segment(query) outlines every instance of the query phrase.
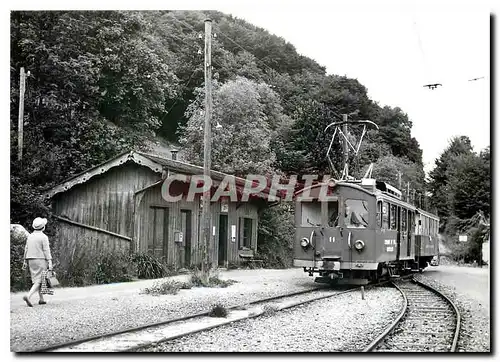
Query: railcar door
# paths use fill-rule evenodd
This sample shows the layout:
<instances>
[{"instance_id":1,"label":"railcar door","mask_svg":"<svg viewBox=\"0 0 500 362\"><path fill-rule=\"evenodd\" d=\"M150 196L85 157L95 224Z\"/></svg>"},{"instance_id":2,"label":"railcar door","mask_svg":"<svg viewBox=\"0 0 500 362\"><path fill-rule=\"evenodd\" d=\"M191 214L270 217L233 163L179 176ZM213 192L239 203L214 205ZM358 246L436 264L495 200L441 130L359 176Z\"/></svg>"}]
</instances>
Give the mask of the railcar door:
<instances>
[{"instance_id":1,"label":"railcar door","mask_svg":"<svg viewBox=\"0 0 500 362\"><path fill-rule=\"evenodd\" d=\"M343 248L342 235L340 231L341 225L341 214L339 198L337 197L330 197L328 201L323 203L323 223L324 227L322 238L324 241L322 247L319 251L324 259L334 260L338 260L342 259Z\"/></svg>"},{"instance_id":2,"label":"railcar door","mask_svg":"<svg viewBox=\"0 0 500 362\"><path fill-rule=\"evenodd\" d=\"M414 226L413 216L413 212L409 210L407 212L407 256L411 258L411 254L412 240L413 234L412 230Z\"/></svg>"},{"instance_id":3,"label":"railcar door","mask_svg":"<svg viewBox=\"0 0 500 362\"><path fill-rule=\"evenodd\" d=\"M396 256L396 260L400 260L401 254L401 207L399 206L397 206L397 225L396 244L396 251L397 249Z\"/></svg>"},{"instance_id":4,"label":"railcar door","mask_svg":"<svg viewBox=\"0 0 500 362\"><path fill-rule=\"evenodd\" d=\"M343 225L345 229L343 232L344 245L348 247L344 249L348 255L343 255L343 260L350 262L350 268L358 261L370 261L374 259L375 255L374 235L375 213L373 210L375 206L374 201L368 196L357 194L351 196L347 196L342 202L343 206L342 212L343 218Z\"/></svg>"}]
</instances>

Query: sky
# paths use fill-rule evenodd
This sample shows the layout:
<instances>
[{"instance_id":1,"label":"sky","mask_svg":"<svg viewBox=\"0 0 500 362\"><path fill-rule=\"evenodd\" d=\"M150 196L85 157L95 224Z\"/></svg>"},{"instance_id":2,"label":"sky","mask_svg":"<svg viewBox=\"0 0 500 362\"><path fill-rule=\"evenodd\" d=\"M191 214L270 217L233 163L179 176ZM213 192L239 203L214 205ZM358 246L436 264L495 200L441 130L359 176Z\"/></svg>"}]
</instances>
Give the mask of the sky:
<instances>
[{"instance_id":1,"label":"sky","mask_svg":"<svg viewBox=\"0 0 500 362\"><path fill-rule=\"evenodd\" d=\"M287 6L282 2L255 3L252 7L245 3L231 3L213 7L223 12L232 14L283 38L294 45L299 53L315 60L326 68L328 74L344 75L356 79L367 88L370 98L382 105L401 108L413 123L412 134L418 141L423 151L424 168L428 173L453 136L465 135L470 138L475 151L479 152L490 144L489 90L490 86L490 9L482 5L468 5L458 2L456 6L443 6L439 1L432 4L424 2L370 2L360 1L320 3L313 1L297 3ZM442 87L432 90L422 86L431 83L442 83ZM468 81L478 77L486 77L476 81Z\"/></svg>"}]
</instances>

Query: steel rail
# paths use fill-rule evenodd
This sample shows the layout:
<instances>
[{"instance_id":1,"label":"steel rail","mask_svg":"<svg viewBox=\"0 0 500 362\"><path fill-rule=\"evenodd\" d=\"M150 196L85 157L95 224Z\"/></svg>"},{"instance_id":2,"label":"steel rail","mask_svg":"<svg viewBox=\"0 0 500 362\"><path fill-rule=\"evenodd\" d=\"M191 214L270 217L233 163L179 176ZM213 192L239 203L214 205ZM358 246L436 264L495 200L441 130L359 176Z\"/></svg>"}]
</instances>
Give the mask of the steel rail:
<instances>
[{"instance_id":1,"label":"steel rail","mask_svg":"<svg viewBox=\"0 0 500 362\"><path fill-rule=\"evenodd\" d=\"M431 286L419 281L412 277L410 281L430 291L445 301L453 309L456 319L455 331L453 335L453 341L449 350L451 352L455 352L457 347L461 324L461 316L459 311L455 304L445 295ZM394 283L392 283L400 292L404 299L403 307L400 313L391 324L366 347L361 352L371 352L393 331L395 327L403 321L403 318L408 310L408 298L402 289Z\"/></svg>"},{"instance_id":2,"label":"steel rail","mask_svg":"<svg viewBox=\"0 0 500 362\"><path fill-rule=\"evenodd\" d=\"M456 317L456 326L452 345L450 349L450 352L455 352L457 347L459 335L460 334L461 322L461 315L458 308L457 307L453 301L444 294L432 287L424 283L413 278L413 281L419 285L420 285L425 288L434 292L444 299L450 306L454 309Z\"/></svg>"},{"instance_id":3,"label":"steel rail","mask_svg":"<svg viewBox=\"0 0 500 362\"><path fill-rule=\"evenodd\" d=\"M403 298L404 302L400 313L390 325L377 337L366 347L361 352L371 352L384 338L390 334L394 328L398 325L405 314L406 314L408 306L408 301L406 296L404 292L395 284L391 282L392 285L396 287L401 294Z\"/></svg>"},{"instance_id":4,"label":"steel rail","mask_svg":"<svg viewBox=\"0 0 500 362\"><path fill-rule=\"evenodd\" d=\"M130 328L123 329L108 333L91 336L72 341L55 344L40 348L29 350L18 351L18 353L24 353L49 352L58 349L70 347L94 340L116 336L122 334L144 330L152 327L165 326L177 322L179 322L195 318L208 316L211 311L203 311L203 312L192 314L148 324ZM280 295L256 300L242 304L230 306L226 309L230 310L236 310L249 305L253 305L257 304L299 295L327 289L324 286L309 289ZM347 292L346 290L339 293Z\"/></svg>"},{"instance_id":5,"label":"steel rail","mask_svg":"<svg viewBox=\"0 0 500 362\"><path fill-rule=\"evenodd\" d=\"M260 316L262 314L251 314L244 318L236 321L231 321L227 323L221 325L211 326L192 332L188 332L179 334L174 336L168 337L152 342L146 342L142 344L125 349L119 352L134 352L142 348L144 348L154 343L156 344L180 338L186 336L198 333L203 331L212 329L216 328L246 319L250 319L255 318ZM352 288L350 289L333 294L324 296L317 297L312 299L296 302L279 309L278 311L280 311L296 307L305 304L328 298L333 298L357 290L361 288ZM326 289L321 287L317 289L319 290ZM255 304L263 302L262 301L255 303Z\"/></svg>"}]
</instances>

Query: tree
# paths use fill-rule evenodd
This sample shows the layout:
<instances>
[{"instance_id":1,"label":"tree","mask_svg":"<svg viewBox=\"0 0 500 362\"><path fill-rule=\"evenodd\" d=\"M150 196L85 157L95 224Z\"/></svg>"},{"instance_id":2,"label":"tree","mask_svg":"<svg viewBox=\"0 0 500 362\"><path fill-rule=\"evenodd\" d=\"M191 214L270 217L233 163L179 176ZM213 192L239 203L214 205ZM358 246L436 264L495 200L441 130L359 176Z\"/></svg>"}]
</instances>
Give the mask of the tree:
<instances>
[{"instance_id":1,"label":"tree","mask_svg":"<svg viewBox=\"0 0 500 362\"><path fill-rule=\"evenodd\" d=\"M490 213L490 184L491 180L489 158L489 149L481 155L473 153L458 155L452 158L451 162L454 166L447 169L447 195L451 213L460 219L468 219L473 217L477 212L481 211L488 217Z\"/></svg>"},{"instance_id":2,"label":"tree","mask_svg":"<svg viewBox=\"0 0 500 362\"><path fill-rule=\"evenodd\" d=\"M383 141L391 147L392 154L401 157L407 157L411 162L422 163L422 152L416 139L411 136L411 132L412 122L408 119L408 115L402 111L399 107L393 108L387 106L378 109L374 120L380 128L380 135Z\"/></svg>"},{"instance_id":3,"label":"tree","mask_svg":"<svg viewBox=\"0 0 500 362\"><path fill-rule=\"evenodd\" d=\"M435 162L435 167L429 174L429 190L432 194L431 203L432 207L436 208L438 212L438 215L441 219L440 228L441 232L445 229L448 217L452 214L452 210L450 209L448 185L449 169L452 169L454 166L455 156L472 154L472 148L469 137L463 136L459 137L455 137L450 141L448 146Z\"/></svg>"},{"instance_id":4,"label":"tree","mask_svg":"<svg viewBox=\"0 0 500 362\"><path fill-rule=\"evenodd\" d=\"M426 189L425 180L425 175L421 165L412 162L405 158L397 157L393 155L388 155L382 157L375 162L373 168L372 177L378 180L386 182L399 189L399 177L398 173L401 172L401 191L405 196L408 182L410 183L410 189L415 190L416 194L424 194Z\"/></svg>"},{"instance_id":5,"label":"tree","mask_svg":"<svg viewBox=\"0 0 500 362\"><path fill-rule=\"evenodd\" d=\"M221 128L212 127L212 165L214 169L242 176L250 173L255 174L269 175L273 173L273 166L275 158L275 153L271 146L272 142L276 137L278 130L290 121L282 112L279 98L269 86L263 83L257 83L242 77L238 77L221 85L215 82L213 89L213 124L221 124ZM181 129L180 141L186 152L186 157L192 162L202 165L203 153L204 101L204 91L199 89L196 101L188 107L187 113L188 121L187 125Z\"/></svg>"},{"instance_id":6,"label":"tree","mask_svg":"<svg viewBox=\"0 0 500 362\"><path fill-rule=\"evenodd\" d=\"M176 95L177 78L164 61L168 52L158 49L154 40L147 36L149 26L140 13L119 11L109 12L48 11L32 12L21 11L11 13L11 151L12 163L11 186L13 215L18 221L39 206L30 204L40 191L90 167L98 164L124 150L141 146L143 138L150 136L158 128L166 100ZM17 112L19 101L19 70L21 66L30 71L25 99L24 155L22 168L17 162Z\"/></svg>"}]
</instances>

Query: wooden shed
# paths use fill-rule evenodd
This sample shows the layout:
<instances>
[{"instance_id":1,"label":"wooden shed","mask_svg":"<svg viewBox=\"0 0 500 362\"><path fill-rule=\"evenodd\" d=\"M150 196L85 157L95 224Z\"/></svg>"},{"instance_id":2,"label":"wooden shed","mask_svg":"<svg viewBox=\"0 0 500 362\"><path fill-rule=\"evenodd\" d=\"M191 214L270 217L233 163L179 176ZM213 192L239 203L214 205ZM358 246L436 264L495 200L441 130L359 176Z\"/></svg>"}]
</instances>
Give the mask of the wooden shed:
<instances>
[{"instance_id":1,"label":"wooden shed","mask_svg":"<svg viewBox=\"0 0 500 362\"><path fill-rule=\"evenodd\" d=\"M204 168L187 163L135 151L122 154L82 173L49 190L46 194L52 201L52 209L58 224L57 243L62 247L73 251L76 243L83 247L100 251L108 250L149 253L178 268L201 264L200 222L202 206L200 194L196 194L193 201L187 201L186 192L190 184L176 181L170 185L170 190L181 195L181 200L168 203L162 196L162 187L166 178L171 174L202 175ZM268 205L267 194L262 192L251 196L248 202L221 200L211 203L211 239L208 250L215 265L239 264L245 257L252 256L257 248L258 211ZM210 177L216 184L228 175L213 170ZM245 179L235 178L237 184L241 189Z\"/></svg>"}]
</instances>

